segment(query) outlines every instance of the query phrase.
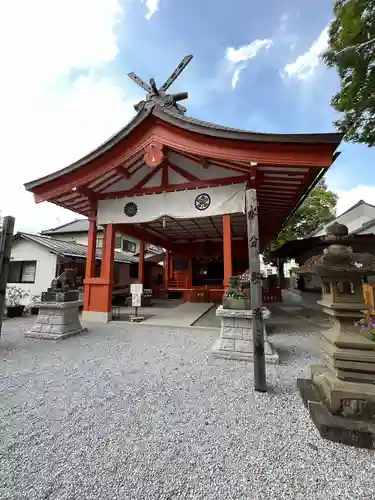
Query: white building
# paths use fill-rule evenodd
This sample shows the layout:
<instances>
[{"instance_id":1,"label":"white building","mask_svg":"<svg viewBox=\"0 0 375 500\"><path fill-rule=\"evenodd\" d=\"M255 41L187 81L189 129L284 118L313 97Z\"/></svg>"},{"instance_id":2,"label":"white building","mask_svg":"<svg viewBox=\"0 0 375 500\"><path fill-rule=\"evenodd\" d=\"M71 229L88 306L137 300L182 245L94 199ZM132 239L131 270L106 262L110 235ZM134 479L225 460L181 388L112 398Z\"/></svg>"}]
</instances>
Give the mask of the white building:
<instances>
[{"instance_id":1,"label":"white building","mask_svg":"<svg viewBox=\"0 0 375 500\"><path fill-rule=\"evenodd\" d=\"M42 235L51 237L55 239L87 245L88 243L88 236L89 224L88 219L77 219L69 223L57 227L42 231ZM140 243L139 239L127 235L117 234L115 241L115 247L117 251L121 251L131 255L138 255L140 250ZM104 229L100 226L97 227L97 248L101 248L103 243ZM164 250L151 244L146 244L146 251L151 254L161 254Z\"/></svg>"},{"instance_id":2,"label":"white building","mask_svg":"<svg viewBox=\"0 0 375 500\"><path fill-rule=\"evenodd\" d=\"M25 233L17 233L13 238L8 279L8 285L14 285L29 293L29 298L25 300L25 304L29 303L33 296L38 296L50 286L53 278L57 276L67 267L76 269L79 280L83 281L87 249L85 245L71 241L65 241L45 236ZM115 276L115 285L119 287L129 287L131 283L137 281L138 271L138 258L133 254L116 251L114 272ZM152 267L155 268L155 272L161 274L162 268L153 262L154 254L147 253L145 257L145 261L151 258ZM99 273L101 257L101 249L97 249L97 264Z\"/></svg>"},{"instance_id":3,"label":"white building","mask_svg":"<svg viewBox=\"0 0 375 500\"><path fill-rule=\"evenodd\" d=\"M375 206L365 202L364 200L361 200L341 214L334 220L309 234L306 238L321 237L325 237L327 228L335 222L346 225L351 235L356 235L375 234ZM321 280L317 275L311 274L304 274L304 288L307 290L312 290L316 291L321 289Z\"/></svg>"},{"instance_id":4,"label":"white building","mask_svg":"<svg viewBox=\"0 0 375 500\"><path fill-rule=\"evenodd\" d=\"M346 225L348 228L350 234L371 234L374 232L375 220L375 206L365 202L364 200L361 200L340 215L334 220L309 234L306 238L321 236L325 236L327 227L328 227L334 222ZM368 225L371 221L373 222L369 225Z\"/></svg>"}]
</instances>

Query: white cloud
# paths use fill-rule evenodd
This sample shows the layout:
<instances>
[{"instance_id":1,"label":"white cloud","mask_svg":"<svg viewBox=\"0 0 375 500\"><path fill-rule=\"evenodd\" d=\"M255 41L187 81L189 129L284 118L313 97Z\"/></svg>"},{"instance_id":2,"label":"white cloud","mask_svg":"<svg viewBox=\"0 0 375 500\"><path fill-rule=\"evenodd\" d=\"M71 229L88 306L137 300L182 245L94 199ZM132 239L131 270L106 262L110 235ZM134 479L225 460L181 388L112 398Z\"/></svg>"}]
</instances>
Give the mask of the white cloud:
<instances>
[{"instance_id":1,"label":"white cloud","mask_svg":"<svg viewBox=\"0 0 375 500\"><path fill-rule=\"evenodd\" d=\"M232 89L235 89L239 79L239 75L243 68L239 68L235 70L232 77L232 81L231 86L232 84Z\"/></svg>"},{"instance_id":2,"label":"white cloud","mask_svg":"<svg viewBox=\"0 0 375 500\"><path fill-rule=\"evenodd\" d=\"M300 80L303 80L313 75L320 62L320 55L324 52L328 45L328 33L329 27L327 26L322 31L317 39L312 45L307 52L297 57L297 59L292 63L286 65L282 74L282 76L294 77Z\"/></svg>"},{"instance_id":3,"label":"white cloud","mask_svg":"<svg viewBox=\"0 0 375 500\"><path fill-rule=\"evenodd\" d=\"M150 20L153 15L158 11L160 10L159 7L159 0L146 0L146 6L148 10L148 11L145 17L148 20ZM144 2L144 0L141 1Z\"/></svg>"},{"instance_id":4,"label":"white cloud","mask_svg":"<svg viewBox=\"0 0 375 500\"><path fill-rule=\"evenodd\" d=\"M258 39L247 45L242 46L237 49L230 47L226 48L226 57L228 61L235 63L244 62L255 57L259 51L259 50L263 48L267 49L272 46L272 40L266 39L260 40Z\"/></svg>"},{"instance_id":5,"label":"white cloud","mask_svg":"<svg viewBox=\"0 0 375 500\"><path fill-rule=\"evenodd\" d=\"M338 215L342 213L358 202L358 201L363 200L368 203L374 205L375 195L375 186L369 186L360 185L348 190L337 190L336 192L339 198L337 205L337 213Z\"/></svg>"},{"instance_id":6,"label":"white cloud","mask_svg":"<svg viewBox=\"0 0 375 500\"><path fill-rule=\"evenodd\" d=\"M229 64L228 71L233 72L232 79L232 89L236 88L239 78L240 73L246 66L248 61L254 58L262 48L268 50L273 44L272 40L266 39L262 40L258 39L247 45L242 46L237 49L230 47L227 48L225 57Z\"/></svg>"},{"instance_id":7,"label":"white cloud","mask_svg":"<svg viewBox=\"0 0 375 500\"><path fill-rule=\"evenodd\" d=\"M105 65L113 61L118 53L116 29L124 14L120 6L120 0L33 0L22 0L18 2L4 2L0 4L0 56L2 75L0 82L0 127L2 138L0 145L0 160L5 180L0 183L0 209L3 215L15 215L17 230L36 231L57 224L57 218L64 222L74 218L75 214L46 203L35 205L31 194L25 191L23 183L50 173L68 164L93 149L125 124L134 113L132 99L126 99L121 88L109 76L103 76ZM73 78L72 70L80 72Z\"/></svg>"}]
</instances>

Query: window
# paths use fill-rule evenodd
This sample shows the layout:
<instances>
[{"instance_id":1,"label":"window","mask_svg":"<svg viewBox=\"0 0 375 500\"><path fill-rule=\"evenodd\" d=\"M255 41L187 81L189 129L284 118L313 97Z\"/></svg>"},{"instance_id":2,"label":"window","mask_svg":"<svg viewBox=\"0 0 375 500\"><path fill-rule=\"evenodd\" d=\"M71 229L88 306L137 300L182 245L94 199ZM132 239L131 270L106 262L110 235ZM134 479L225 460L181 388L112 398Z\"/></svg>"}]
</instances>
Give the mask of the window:
<instances>
[{"instance_id":1,"label":"window","mask_svg":"<svg viewBox=\"0 0 375 500\"><path fill-rule=\"evenodd\" d=\"M36 265L36 261L11 261L9 269L8 282L11 283L35 283Z\"/></svg>"},{"instance_id":2,"label":"window","mask_svg":"<svg viewBox=\"0 0 375 500\"><path fill-rule=\"evenodd\" d=\"M134 242L124 239L122 241L122 250L128 252L135 253L136 251L136 245Z\"/></svg>"},{"instance_id":3,"label":"window","mask_svg":"<svg viewBox=\"0 0 375 500\"><path fill-rule=\"evenodd\" d=\"M102 248L103 244L104 237L102 236L98 236L97 239L96 247L98 248Z\"/></svg>"},{"instance_id":4,"label":"window","mask_svg":"<svg viewBox=\"0 0 375 500\"><path fill-rule=\"evenodd\" d=\"M122 236L120 235L116 235L115 240L115 248L117 249L121 249L122 247Z\"/></svg>"},{"instance_id":5,"label":"window","mask_svg":"<svg viewBox=\"0 0 375 500\"><path fill-rule=\"evenodd\" d=\"M354 293L354 287L352 283L351 282L347 282L343 281L345 282L337 282L336 284L337 290L340 295L353 295Z\"/></svg>"}]
</instances>

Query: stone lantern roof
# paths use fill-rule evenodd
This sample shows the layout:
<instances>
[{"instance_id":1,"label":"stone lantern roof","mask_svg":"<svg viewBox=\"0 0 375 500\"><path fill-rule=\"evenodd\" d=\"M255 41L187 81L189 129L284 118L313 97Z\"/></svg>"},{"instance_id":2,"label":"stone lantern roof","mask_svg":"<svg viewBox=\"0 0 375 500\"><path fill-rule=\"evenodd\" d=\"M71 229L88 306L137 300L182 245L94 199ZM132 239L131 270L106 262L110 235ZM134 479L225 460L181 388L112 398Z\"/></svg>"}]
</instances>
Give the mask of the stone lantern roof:
<instances>
[{"instance_id":1,"label":"stone lantern roof","mask_svg":"<svg viewBox=\"0 0 375 500\"><path fill-rule=\"evenodd\" d=\"M348 238L348 227L339 223L335 223L327 228L327 234L326 239L332 243L322 254L311 257L305 263L298 271L299 274L312 273L316 274L322 277L341 277L351 275L349 277L375 274L375 256L368 253L354 253L350 246L350 238Z\"/></svg>"}]
</instances>

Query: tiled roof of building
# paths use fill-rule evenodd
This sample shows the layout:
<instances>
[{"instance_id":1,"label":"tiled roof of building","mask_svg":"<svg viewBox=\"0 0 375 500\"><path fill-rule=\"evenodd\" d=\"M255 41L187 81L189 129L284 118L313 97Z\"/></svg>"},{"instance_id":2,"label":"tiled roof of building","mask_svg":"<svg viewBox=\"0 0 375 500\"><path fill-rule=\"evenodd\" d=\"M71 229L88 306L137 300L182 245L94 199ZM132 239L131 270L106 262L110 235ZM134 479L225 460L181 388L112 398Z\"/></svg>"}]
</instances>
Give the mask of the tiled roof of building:
<instances>
[{"instance_id":1,"label":"tiled roof of building","mask_svg":"<svg viewBox=\"0 0 375 500\"><path fill-rule=\"evenodd\" d=\"M375 226L375 218L374 218L364 223L360 227L353 231L352 232L353 235L355 235L374 226Z\"/></svg>"},{"instance_id":2,"label":"tiled roof of building","mask_svg":"<svg viewBox=\"0 0 375 500\"><path fill-rule=\"evenodd\" d=\"M75 243L58 240L45 236L35 234L23 233L17 233L14 237L14 239L23 238L34 242L43 246L53 253L60 256L69 257L85 258L87 254L87 246ZM132 264L133 263L138 263L139 259L134 255L123 252L117 252L116 250L114 258L115 262ZM101 249L96 249L96 258L101 261L102 255Z\"/></svg>"},{"instance_id":3,"label":"tiled roof of building","mask_svg":"<svg viewBox=\"0 0 375 500\"><path fill-rule=\"evenodd\" d=\"M307 235L306 238L314 237L314 236L326 226L331 224L336 221L338 221L341 217L350 212L354 210L358 207L364 205L374 208L375 206L366 202L363 200L359 200L359 201L339 215L332 221L330 223L320 226L316 229ZM361 231L365 228L363 226L359 228L352 232L352 234L356 234L357 232ZM369 224L371 225L366 227L369 227L373 224Z\"/></svg>"},{"instance_id":4,"label":"tiled roof of building","mask_svg":"<svg viewBox=\"0 0 375 500\"><path fill-rule=\"evenodd\" d=\"M84 233L88 232L89 228L89 223L88 219L77 219L73 221L50 229L44 230L40 233L43 235L48 235L68 233ZM103 230L102 226L98 226L98 229Z\"/></svg>"}]
</instances>

